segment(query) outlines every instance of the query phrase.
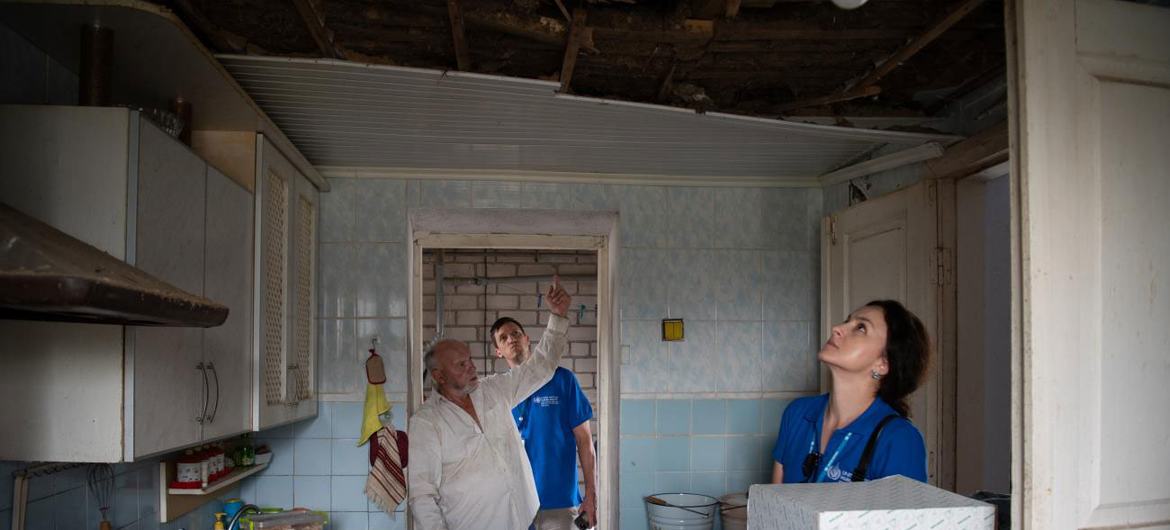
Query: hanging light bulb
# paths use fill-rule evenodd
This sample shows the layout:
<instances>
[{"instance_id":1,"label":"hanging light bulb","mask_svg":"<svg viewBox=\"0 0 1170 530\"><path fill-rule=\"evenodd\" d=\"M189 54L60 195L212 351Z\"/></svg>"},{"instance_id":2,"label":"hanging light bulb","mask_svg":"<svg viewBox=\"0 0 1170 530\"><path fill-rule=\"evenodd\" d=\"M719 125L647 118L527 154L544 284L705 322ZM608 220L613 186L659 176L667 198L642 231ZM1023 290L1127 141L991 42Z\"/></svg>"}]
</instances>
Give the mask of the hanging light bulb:
<instances>
[{"instance_id":1,"label":"hanging light bulb","mask_svg":"<svg viewBox=\"0 0 1170 530\"><path fill-rule=\"evenodd\" d=\"M832 0L833 4L842 9L849 10L855 9L865 4L868 0Z\"/></svg>"}]
</instances>

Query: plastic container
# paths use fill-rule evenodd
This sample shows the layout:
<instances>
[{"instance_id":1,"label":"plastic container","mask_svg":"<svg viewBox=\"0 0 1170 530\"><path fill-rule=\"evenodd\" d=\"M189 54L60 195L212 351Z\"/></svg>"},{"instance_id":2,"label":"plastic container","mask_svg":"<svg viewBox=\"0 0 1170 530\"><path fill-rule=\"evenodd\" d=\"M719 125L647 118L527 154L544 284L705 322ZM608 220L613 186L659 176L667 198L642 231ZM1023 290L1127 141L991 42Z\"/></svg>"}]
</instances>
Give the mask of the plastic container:
<instances>
[{"instance_id":1,"label":"plastic container","mask_svg":"<svg viewBox=\"0 0 1170 530\"><path fill-rule=\"evenodd\" d=\"M283 512L277 513L251 516L251 530L323 530L328 521L324 514L316 512Z\"/></svg>"},{"instance_id":2,"label":"plastic container","mask_svg":"<svg viewBox=\"0 0 1170 530\"><path fill-rule=\"evenodd\" d=\"M649 530L712 530L720 500L710 496L686 493L661 493L646 497L645 502L647 513ZM665 506L650 502L651 497L656 498L669 505Z\"/></svg>"},{"instance_id":3,"label":"plastic container","mask_svg":"<svg viewBox=\"0 0 1170 530\"><path fill-rule=\"evenodd\" d=\"M723 530L746 530L747 526L747 508L748 498L746 493L732 493L719 497L720 504L721 522Z\"/></svg>"}]
</instances>

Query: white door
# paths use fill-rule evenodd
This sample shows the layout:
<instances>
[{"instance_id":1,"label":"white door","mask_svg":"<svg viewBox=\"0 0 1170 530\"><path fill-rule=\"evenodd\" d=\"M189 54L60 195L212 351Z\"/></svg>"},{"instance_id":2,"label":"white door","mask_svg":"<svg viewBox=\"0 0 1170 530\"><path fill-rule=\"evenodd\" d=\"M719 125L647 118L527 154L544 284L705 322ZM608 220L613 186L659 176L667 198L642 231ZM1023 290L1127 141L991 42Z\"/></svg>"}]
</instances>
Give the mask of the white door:
<instances>
[{"instance_id":1,"label":"white door","mask_svg":"<svg viewBox=\"0 0 1170 530\"><path fill-rule=\"evenodd\" d=\"M832 326L844 320L851 311L872 300L893 299L901 302L921 319L931 334L932 342L937 343L939 290L933 265L938 231L937 182L922 182L913 186L855 206L827 217L822 232L822 307L821 338L826 340ZM929 456L928 471L932 484L939 484L942 431L939 375L941 362L933 358L925 383L910 397L911 419L924 435ZM822 388L827 390L827 371L822 370Z\"/></svg>"},{"instance_id":2,"label":"white door","mask_svg":"<svg viewBox=\"0 0 1170 530\"><path fill-rule=\"evenodd\" d=\"M1016 268L1015 308L1013 470L1018 520L1028 528L1170 528L1170 418L1165 410L1170 399L1170 221L1170 17L1170 8L1110 0L1017 0L1009 6L1009 28L1015 30L1013 105L1014 212L1019 244L1012 257Z\"/></svg>"}]
</instances>

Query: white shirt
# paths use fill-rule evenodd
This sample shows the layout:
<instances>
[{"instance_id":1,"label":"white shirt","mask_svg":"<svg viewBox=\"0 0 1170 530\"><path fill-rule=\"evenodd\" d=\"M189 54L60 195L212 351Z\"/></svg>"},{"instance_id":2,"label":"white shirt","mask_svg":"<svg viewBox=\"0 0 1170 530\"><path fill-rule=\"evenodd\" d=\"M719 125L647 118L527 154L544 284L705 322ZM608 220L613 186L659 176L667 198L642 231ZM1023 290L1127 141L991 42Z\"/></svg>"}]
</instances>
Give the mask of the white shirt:
<instances>
[{"instance_id":1,"label":"white shirt","mask_svg":"<svg viewBox=\"0 0 1170 530\"><path fill-rule=\"evenodd\" d=\"M467 529L524 530L531 524L540 505L530 464L510 410L552 379L561 357L568 347L566 336L568 320L551 314L546 330L529 360L508 372L484 378L470 395L483 430L468 413L436 391L409 419L408 498L416 530L463 530Z\"/></svg>"}]
</instances>

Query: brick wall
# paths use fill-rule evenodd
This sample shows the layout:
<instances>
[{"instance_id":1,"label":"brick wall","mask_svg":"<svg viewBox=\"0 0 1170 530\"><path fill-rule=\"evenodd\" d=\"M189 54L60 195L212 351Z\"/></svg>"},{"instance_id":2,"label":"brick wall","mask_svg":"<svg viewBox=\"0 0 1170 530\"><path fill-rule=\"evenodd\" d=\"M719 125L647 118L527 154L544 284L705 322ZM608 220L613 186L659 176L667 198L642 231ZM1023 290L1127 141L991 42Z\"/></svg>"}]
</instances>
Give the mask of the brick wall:
<instances>
[{"instance_id":1,"label":"brick wall","mask_svg":"<svg viewBox=\"0 0 1170 530\"><path fill-rule=\"evenodd\" d=\"M548 307L542 295L547 290L549 281L525 281L477 285L451 280L457 278L486 278L494 280L521 277L561 275L562 285L573 298L568 314L570 347L560 364L575 373L595 412L591 427L596 436L600 409L597 401L596 252L507 250L443 250L445 284L444 295L444 337L468 342L475 363L481 375L506 372L509 368L506 361L496 357L489 333L491 324L499 317L508 316L521 323L530 337L534 348L539 341L548 317ZM427 250L423 255L424 293L424 341L434 336L436 319L434 270L440 251Z\"/></svg>"}]
</instances>

